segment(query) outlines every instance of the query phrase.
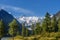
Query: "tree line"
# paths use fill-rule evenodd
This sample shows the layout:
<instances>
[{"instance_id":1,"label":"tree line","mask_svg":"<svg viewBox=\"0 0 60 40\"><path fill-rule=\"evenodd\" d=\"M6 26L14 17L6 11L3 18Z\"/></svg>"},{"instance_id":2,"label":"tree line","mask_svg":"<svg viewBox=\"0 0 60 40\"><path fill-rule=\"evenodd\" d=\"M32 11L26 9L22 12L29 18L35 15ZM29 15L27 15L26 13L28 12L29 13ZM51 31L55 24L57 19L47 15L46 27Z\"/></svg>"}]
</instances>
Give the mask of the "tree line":
<instances>
[{"instance_id":1,"label":"tree line","mask_svg":"<svg viewBox=\"0 0 60 40\"><path fill-rule=\"evenodd\" d=\"M25 26L23 22L22 26L22 30L21 34L24 38L24 34L26 36L39 35L40 35L44 32L49 32L47 33L56 32L60 32L60 18L57 19L55 15L54 14L52 18L51 19L51 15L47 12L44 19L43 19L42 23L38 22L36 24L32 24L31 27L32 30L30 34L29 35L29 30L26 28L25 30ZM8 34L12 36L13 38L14 34L16 37L16 35L20 35L20 31L17 29L19 29L18 24L15 18L14 20L13 18L12 23L11 21L8 25L9 29L8 30ZM1 40L2 36L3 38L5 34L5 26L3 20L1 18L0 23L0 40Z\"/></svg>"}]
</instances>

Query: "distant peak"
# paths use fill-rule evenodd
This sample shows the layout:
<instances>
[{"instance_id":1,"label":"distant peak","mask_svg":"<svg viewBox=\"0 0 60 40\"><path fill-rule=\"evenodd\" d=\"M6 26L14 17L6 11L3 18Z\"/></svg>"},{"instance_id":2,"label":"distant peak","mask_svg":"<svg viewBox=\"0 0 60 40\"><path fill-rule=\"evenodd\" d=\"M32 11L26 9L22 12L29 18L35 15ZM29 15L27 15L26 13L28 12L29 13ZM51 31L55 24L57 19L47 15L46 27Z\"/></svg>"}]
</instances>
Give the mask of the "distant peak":
<instances>
[{"instance_id":1,"label":"distant peak","mask_svg":"<svg viewBox=\"0 0 60 40\"><path fill-rule=\"evenodd\" d=\"M60 13L60 11L57 12Z\"/></svg>"},{"instance_id":2,"label":"distant peak","mask_svg":"<svg viewBox=\"0 0 60 40\"><path fill-rule=\"evenodd\" d=\"M10 13L3 9L0 9L0 13L5 14L10 14Z\"/></svg>"},{"instance_id":3,"label":"distant peak","mask_svg":"<svg viewBox=\"0 0 60 40\"><path fill-rule=\"evenodd\" d=\"M6 11L4 9L0 9L0 11Z\"/></svg>"},{"instance_id":4,"label":"distant peak","mask_svg":"<svg viewBox=\"0 0 60 40\"><path fill-rule=\"evenodd\" d=\"M0 9L1 11L1 7Z\"/></svg>"},{"instance_id":5,"label":"distant peak","mask_svg":"<svg viewBox=\"0 0 60 40\"><path fill-rule=\"evenodd\" d=\"M59 10L56 14L56 15L60 15L60 11Z\"/></svg>"}]
</instances>

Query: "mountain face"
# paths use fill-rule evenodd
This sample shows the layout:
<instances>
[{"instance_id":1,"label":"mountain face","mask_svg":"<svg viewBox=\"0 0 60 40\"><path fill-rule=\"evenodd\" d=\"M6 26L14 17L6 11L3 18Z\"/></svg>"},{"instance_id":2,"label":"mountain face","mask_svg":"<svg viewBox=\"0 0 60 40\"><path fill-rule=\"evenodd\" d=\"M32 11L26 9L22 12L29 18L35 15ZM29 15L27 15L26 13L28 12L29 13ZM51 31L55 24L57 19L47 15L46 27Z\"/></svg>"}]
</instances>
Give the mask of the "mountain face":
<instances>
[{"instance_id":1,"label":"mountain face","mask_svg":"<svg viewBox=\"0 0 60 40\"><path fill-rule=\"evenodd\" d=\"M13 16L6 11L2 9L0 11L0 21L2 19L4 23L5 27L5 33L6 35L4 36L9 36L7 34L9 26L8 28L8 24L14 19L15 19ZM19 30L21 34L22 30L22 25L16 18L17 24L18 22L19 27L18 32ZM25 27L24 27L25 29L27 28ZM30 32L30 31L29 30L29 32Z\"/></svg>"},{"instance_id":2,"label":"mountain face","mask_svg":"<svg viewBox=\"0 0 60 40\"><path fill-rule=\"evenodd\" d=\"M0 21L2 19L6 27L8 27L8 24L14 19L15 19L13 16L6 11L2 9L0 11ZM20 27L20 29L22 29L22 25L19 23L21 23L25 22L29 24L35 22L37 22L38 18L36 17L23 17L19 18L19 20L16 19Z\"/></svg>"},{"instance_id":3,"label":"mountain face","mask_svg":"<svg viewBox=\"0 0 60 40\"><path fill-rule=\"evenodd\" d=\"M13 16L6 11L2 9L0 11L0 21L2 19L4 23L5 27L5 31L7 34L8 31L8 27L9 29L8 24L14 19L15 19ZM22 26L22 25L16 20L19 25L19 28L21 32Z\"/></svg>"},{"instance_id":4,"label":"mountain face","mask_svg":"<svg viewBox=\"0 0 60 40\"><path fill-rule=\"evenodd\" d=\"M14 19L15 19L12 15L5 11L6 10L1 9L0 12L0 19L2 19L5 24L6 25L7 25Z\"/></svg>"},{"instance_id":5,"label":"mountain face","mask_svg":"<svg viewBox=\"0 0 60 40\"><path fill-rule=\"evenodd\" d=\"M60 11L58 11L55 15L58 20L60 17Z\"/></svg>"},{"instance_id":6,"label":"mountain face","mask_svg":"<svg viewBox=\"0 0 60 40\"><path fill-rule=\"evenodd\" d=\"M8 24L14 19L15 19L12 15L5 11L6 10L1 9L0 12L0 20L3 20L5 27L5 35L8 31L8 27L9 29Z\"/></svg>"}]
</instances>

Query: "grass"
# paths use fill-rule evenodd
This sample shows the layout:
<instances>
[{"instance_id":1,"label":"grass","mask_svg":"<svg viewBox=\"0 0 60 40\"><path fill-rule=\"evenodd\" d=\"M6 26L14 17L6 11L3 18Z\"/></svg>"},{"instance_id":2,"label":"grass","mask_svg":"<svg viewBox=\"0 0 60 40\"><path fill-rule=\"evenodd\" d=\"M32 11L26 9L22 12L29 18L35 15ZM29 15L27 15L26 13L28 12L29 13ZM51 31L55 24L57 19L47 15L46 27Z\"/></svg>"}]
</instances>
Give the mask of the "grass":
<instances>
[{"instance_id":1,"label":"grass","mask_svg":"<svg viewBox=\"0 0 60 40\"><path fill-rule=\"evenodd\" d=\"M18 35L14 37L14 40L60 40L60 32L55 33L53 32L51 33L46 33L39 35L32 36L28 37L23 37ZM13 37L12 37L7 40L13 40Z\"/></svg>"}]
</instances>

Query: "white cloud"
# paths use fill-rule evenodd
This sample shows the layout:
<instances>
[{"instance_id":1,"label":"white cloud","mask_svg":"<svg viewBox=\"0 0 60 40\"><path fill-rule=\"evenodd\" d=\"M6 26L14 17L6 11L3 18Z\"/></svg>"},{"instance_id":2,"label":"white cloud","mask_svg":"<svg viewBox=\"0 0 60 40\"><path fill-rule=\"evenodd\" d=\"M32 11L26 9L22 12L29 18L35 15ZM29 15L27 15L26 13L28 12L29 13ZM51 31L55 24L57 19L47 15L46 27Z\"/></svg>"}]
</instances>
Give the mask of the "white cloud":
<instances>
[{"instance_id":1,"label":"white cloud","mask_svg":"<svg viewBox=\"0 0 60 40\"><path fill-rule=\"evenodd\" d=\"M5 9L10 9L16 12L27 14L33 14L35 13L31 11L23 8L17 7L6 5L4 5L0 4L0 8Z\"/></svg>"}]
</instances>

